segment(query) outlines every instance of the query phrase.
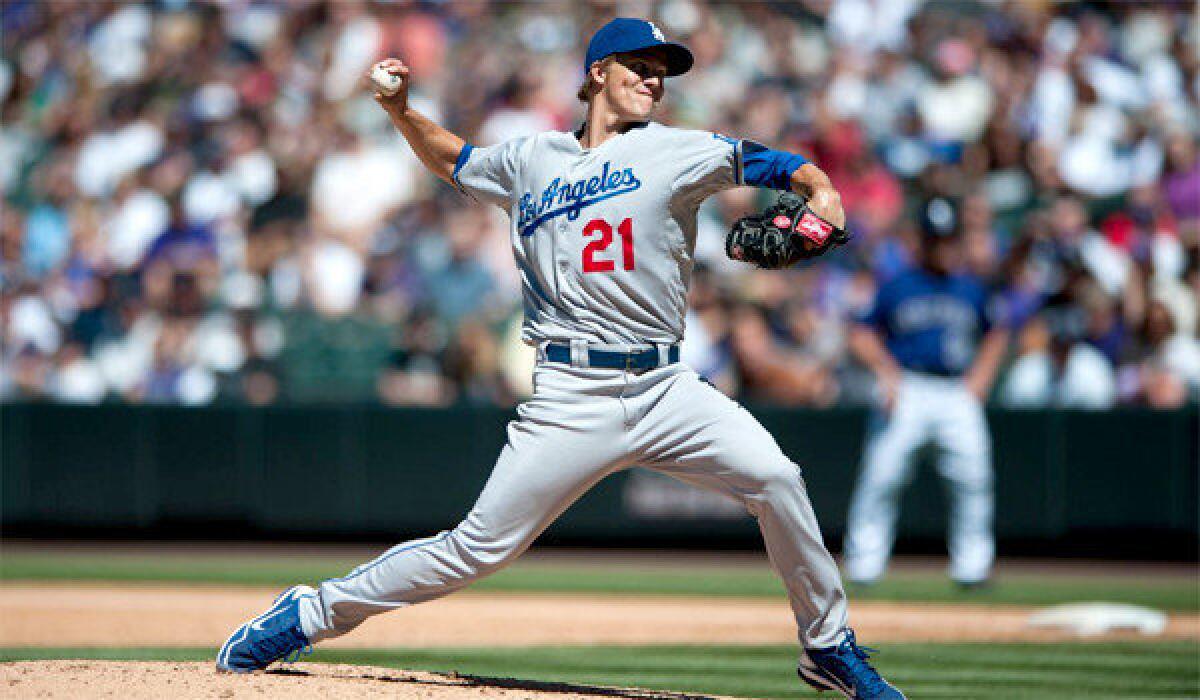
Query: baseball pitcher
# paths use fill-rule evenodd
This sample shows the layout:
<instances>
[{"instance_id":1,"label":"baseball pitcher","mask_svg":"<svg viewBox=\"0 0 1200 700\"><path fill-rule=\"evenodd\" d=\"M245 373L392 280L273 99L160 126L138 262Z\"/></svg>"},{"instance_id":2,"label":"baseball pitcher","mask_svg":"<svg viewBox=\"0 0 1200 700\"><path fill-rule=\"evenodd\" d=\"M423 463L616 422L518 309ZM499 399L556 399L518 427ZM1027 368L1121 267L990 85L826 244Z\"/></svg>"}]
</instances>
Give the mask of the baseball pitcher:
<instances>
[{"instance_id":1,"label":"baseball pitcher","mask_svg":"<svg viewBox=\"0 0 1200 700\"><path fill-rule=\"evenodd\" d=\"M966 588L986 583L995 554L992 530L993 494L990 438L982 406L1007 345L1008 332L988 304L985 289L977 279L957 272L963 256L954 206L947 200L937 197L924 205L921 217L923 233L919 265L881 286L874 302L851 335L851 348L874 372L882 389L881 404L871 417L863 464L850 506L844 550L847 575L854 582L870 586L883 575L891 551L902 488L911 478L914 453L928 443L938 448L938 472L948 482L951 505L948 536L951 578Z\"/></svg>"},{"instance_id":2,"label":"baseball pitcher","mask_svg":"<svg viewBox=\"0 0 1200 700\"><path fill-rule=\"evenodd\" d=\"M238 628L218 652L217 667L226 671L251 672L323 640L350 632L369 616L448 595L509 564L574 501L605 476L637 464L733 497L757 518L773 565L785 582L803 646L798 673L809 684L854 698L903 698L870 665L847 624L847 601L836 565L825 548L801 474L757 420L678 361L700 204L707 197L724 189L750 184L790 192L763 215L740 220L726 241L730 256L766 267L783 267L846 242L841 201L823 172L800 156L711 133L670 128L649 120L664 95L666 78L687 72L694 60L686 47L666 41L658 27L641 19L617 18L598 30L589 43L580 98L587 103L587 118L578 131L541 133L488 147L474 147L415 111L407 102L408 67L393 58L380 64L401 82L400 90L375 96L427 169L468 196L502 207L511 217L511 244L523 284L524 340L537 348L533 398L519 407L493 471L476 503L459 526L432 537L400 544L341 578L289 589L264 613Z\"/></svg>"}]
</instances>

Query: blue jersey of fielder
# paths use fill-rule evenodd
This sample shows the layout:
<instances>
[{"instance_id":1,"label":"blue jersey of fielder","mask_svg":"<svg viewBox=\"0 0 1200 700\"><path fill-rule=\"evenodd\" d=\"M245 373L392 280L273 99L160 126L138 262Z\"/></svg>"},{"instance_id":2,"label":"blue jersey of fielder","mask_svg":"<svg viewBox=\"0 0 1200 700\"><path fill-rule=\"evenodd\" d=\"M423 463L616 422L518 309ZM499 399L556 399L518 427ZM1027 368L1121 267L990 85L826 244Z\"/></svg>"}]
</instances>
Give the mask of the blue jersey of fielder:
<instances>
[{"instance_id":1,"label":"blue jersey of fielder","mask_svg":"<svg viewBox=\"0 0 1200 700\"><path fill-rule=\"evenodd\" d=\"M994 322L988 307L986 289L977 279L966 275L939 276L914 267L880 286L872 305L859 320L879 331L889 352L902 367L911 371L950 377L960 376L969 368L983 335L990 329Z\"/></svg>"},{"instance_id":2,"label":"blue jersey of fielder","mask_svg":"<svg viewBox=\"0 0 1200 700\"><path fill-rule=\"evenodd\" d=\"M511 244L522 279L525 316L523 339L528 343L579 340L600 344L639 345L647 343L677 343L683 339L687 292L692 272L698 208L704 199L721 190L745 184L787 189L791 173L806 162L802 157L707 132L672 128L651 122L633 128L593 148L585 149L571 132L545 132L485 148L464 146L452 176L462 191L509 212Z\"/></svg>"}]
</instances>

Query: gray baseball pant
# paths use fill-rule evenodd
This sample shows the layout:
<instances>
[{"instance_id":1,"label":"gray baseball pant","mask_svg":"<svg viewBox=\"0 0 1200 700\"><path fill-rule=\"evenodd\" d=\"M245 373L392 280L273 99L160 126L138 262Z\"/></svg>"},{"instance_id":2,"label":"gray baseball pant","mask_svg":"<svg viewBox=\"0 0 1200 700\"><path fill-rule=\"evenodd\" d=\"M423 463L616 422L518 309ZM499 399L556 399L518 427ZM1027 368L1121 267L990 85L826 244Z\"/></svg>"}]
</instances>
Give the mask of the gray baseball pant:
<instances>
[{"instance_id":1,"label":"gray baseball pant","mask_svg":"<svg viewBox=\"0 0 1200 700\"><path fill-rule=\"evenodd\" d=\"M534 370L534 396L518 408L518 418L508 426L508 439L476 504L460 524L433 537L400 544L343 577L321 582L318 596L301 599L300 619L303 631L312 643L347 633L371 615L445 596L501 569L522 553L562 512L604 476L636 464L724 494L741 502L758 521L772 565L783 579L798 626L800 643L808 649L836 645L847 622L846 599L836 564L824 546L799 468L784 455L773 438L746 410L702 380L695 372L679 363L640 373L617 370L584 368L542 362Z\"/></svg>"}]
</instances>

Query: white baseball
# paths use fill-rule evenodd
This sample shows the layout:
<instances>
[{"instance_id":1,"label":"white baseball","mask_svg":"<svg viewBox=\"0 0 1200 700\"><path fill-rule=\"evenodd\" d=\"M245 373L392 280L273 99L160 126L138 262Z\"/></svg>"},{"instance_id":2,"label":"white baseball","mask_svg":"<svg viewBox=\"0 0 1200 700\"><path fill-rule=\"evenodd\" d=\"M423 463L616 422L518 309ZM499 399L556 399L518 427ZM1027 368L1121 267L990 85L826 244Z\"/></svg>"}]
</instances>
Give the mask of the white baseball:
<instances>
[{"instance_id":1,"label":"white baseball","mask_svg":"<svg viewBox=\"0 0 1200 700\"><path fill-rule=\"evenodd\" d=\"M382 64L376 64L373 68L370 75L372 83L378 92L389 97L394 95L400 90L402 83L400 76L395 75L386 70Z\"/></svg>"}]
</instances>

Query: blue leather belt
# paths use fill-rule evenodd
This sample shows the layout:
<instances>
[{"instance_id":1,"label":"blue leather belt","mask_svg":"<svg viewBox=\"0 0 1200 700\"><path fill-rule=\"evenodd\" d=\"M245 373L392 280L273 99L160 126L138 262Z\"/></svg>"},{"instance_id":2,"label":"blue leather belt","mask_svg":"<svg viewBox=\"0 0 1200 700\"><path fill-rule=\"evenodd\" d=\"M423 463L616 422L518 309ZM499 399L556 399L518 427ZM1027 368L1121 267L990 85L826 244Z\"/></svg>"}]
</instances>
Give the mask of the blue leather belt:
<instances>
[{"instance_id":1,"label":"blue leather belt","mask_svg":"<svg viewBox=\"0 0 1200 700\"><path fill-rule=\"evenodd\" d=\"M598 368L634 370L635 369L650 369L679 362L680 352L678 345L671 345L667 350L665 364L661 360L658 347L637 351L627 352L587 348L587 361L589 367ZM548 343L545 348L545 356L548 361L567 364L572 364L571 347L565 344Z\"/></svg>"}]
</instances>

